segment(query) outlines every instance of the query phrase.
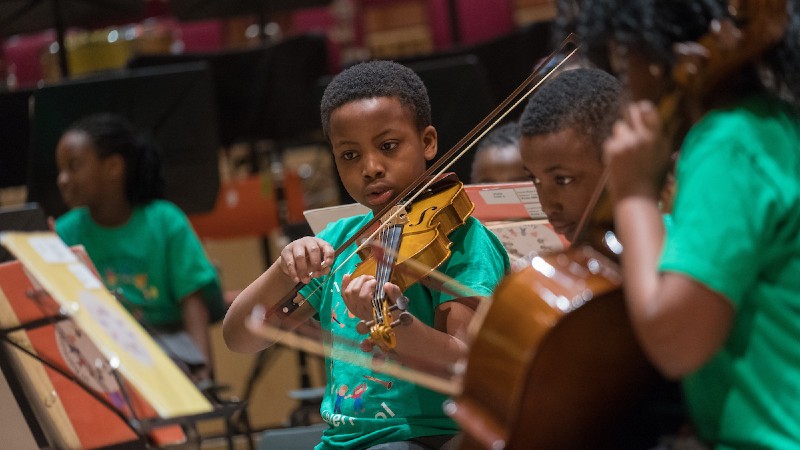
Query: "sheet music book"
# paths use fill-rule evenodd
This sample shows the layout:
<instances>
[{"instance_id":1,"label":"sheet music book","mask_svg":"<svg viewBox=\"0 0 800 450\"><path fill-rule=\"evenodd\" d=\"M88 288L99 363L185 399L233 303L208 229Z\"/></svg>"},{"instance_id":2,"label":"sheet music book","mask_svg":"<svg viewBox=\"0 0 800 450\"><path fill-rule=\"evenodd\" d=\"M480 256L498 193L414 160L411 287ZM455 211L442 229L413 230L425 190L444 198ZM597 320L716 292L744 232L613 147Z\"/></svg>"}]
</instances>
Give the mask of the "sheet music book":
<instances>
[{"instance_id":1,"label":"sheet music book","mask_svg":"<svg viewBox=\"0 0 800 450\"><path fill-rule=\"evenodd\" d=\"M569 243L566 237L555 232L552 226L547 220L524 220L520 221L509 221L489 222L485 224L500 240L507 252L513 263L515 259L530 257L531 255L549 253L562 250L568 247Z\"/></svg>"},{"instance_id":2,"label":"sheet music book","mask_svg":"<svg viewBox=\"0 0 800 450\"><path fill-rule=\"evenodd\" d=\"M472 216L483 222L514 220L546 220L546 216L542 209L537 192L532 182L510 182L508 183L492 183L464 185L465 191L475 206Z\"/></svg>"},{"instance_id":3,"label":"sheet music book","mask_svg":"<svg viewBox=\"0 0 800 450\"><path fill-rule=\"evenodd\" d=\"M93 271L80 261L54 232L7 232L0 234L0 243L9 249L47 294L51 296L64 311L68 311L71 319L97 348L104 359L118 365L118 371L154 409L159 418L169 418L204 413L213 411L212 405L148 334L110 293Z\"/></svg>"}]
</instances>

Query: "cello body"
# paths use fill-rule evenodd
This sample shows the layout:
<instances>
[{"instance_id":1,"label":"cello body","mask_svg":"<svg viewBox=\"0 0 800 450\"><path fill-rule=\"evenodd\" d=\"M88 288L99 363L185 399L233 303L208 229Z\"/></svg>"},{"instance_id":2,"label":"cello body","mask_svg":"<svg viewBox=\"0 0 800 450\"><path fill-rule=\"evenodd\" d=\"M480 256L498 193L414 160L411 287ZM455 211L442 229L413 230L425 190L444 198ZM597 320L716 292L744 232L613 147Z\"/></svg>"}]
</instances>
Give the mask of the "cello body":
<instances>
[{"instance_id":1,"label":"cello body","mask_svg":"<svg viewBox=\"0 0 800 450\"><path fill-rule=\"evenodd\" d=\"M663 380L646 359L633 334L621 290L622 277L617 264L589 245L576 245L562 252L535 257L527 267L506 277L497 287L492 303L472 341L461 395L445 408L465 431L464 449L571 449L624 448L629 444L631 435L642 432L638 427L639 409L656 385Z\"/></svg>"}]
</instances>

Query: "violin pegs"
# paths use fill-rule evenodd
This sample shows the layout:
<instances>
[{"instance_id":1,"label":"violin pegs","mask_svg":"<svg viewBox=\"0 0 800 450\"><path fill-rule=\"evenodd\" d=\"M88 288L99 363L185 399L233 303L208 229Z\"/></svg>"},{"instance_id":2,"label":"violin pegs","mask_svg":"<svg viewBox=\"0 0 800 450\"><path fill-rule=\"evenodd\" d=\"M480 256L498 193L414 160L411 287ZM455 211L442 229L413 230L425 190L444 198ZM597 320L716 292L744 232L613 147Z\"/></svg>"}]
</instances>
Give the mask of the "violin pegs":
<instances>
[{"instance_id":1,"label":"violin pegs","mask_svg":"<svg viewBox=\"0 0 800 450\"><path fill-rule=\"evenodd\" d=\"M367 322L363 320L362 320L356 325L356 329L359 334L365 334L369 333L370 329L372 326L374 322L373 321Z\"/></svg>"},{"instance_id":2,"label":"violin pegs","mask_svg":"<svg viewBox=\"0 0 800 450\"><path fill-rule=\"evenodd\" d=\"M406 311L408 307L409 303L409 299L405 296L401 296L396 300L394 304L389 307L389 311L393 311L397 310Z\"/></svg>"},{"instance_id":3,"label":"violin pegs","mask_svg":"<svg viewBox=\"0 0 800 450\"><path fill-rule=\"evenodd\" d=\"M395 302L395 304L396 308L405 311L408 309L409 301L408 297L407 297L403 295L398 298Z\"/></svg>"},{"instance_id":4,"label":"violin pegs","mask_svg":"<svg viewBox=\"0 0 800 450\"><path fill-rule=\"evenodd\" d=\"M404 312L400 314L398 319L393 322L392 321L391 327L395 327L399 325L403 325L405 326L410 325L413 321L413 317L410 313L406 312Z\"/></svg>"}]
</instances>

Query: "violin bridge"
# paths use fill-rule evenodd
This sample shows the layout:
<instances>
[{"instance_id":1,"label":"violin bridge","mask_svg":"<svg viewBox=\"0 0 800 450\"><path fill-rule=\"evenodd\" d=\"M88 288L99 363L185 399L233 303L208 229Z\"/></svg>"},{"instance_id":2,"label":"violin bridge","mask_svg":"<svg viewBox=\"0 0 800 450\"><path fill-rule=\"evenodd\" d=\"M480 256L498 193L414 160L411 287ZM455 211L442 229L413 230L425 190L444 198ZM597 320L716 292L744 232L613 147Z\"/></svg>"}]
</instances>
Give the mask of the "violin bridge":
<instances>
[{"instance_id":1,"label":"violin bridge","mask_svg":"<svg viewBox=\"0 0 800 450\"><path fill-rule=\"evenodd\" d=\"M381 218L381 222L382 226L386 227L398 225L402 226L403 225L408 222L408 214L405 206L401 204L395 206Z\"/></svg>"}]
</instances>

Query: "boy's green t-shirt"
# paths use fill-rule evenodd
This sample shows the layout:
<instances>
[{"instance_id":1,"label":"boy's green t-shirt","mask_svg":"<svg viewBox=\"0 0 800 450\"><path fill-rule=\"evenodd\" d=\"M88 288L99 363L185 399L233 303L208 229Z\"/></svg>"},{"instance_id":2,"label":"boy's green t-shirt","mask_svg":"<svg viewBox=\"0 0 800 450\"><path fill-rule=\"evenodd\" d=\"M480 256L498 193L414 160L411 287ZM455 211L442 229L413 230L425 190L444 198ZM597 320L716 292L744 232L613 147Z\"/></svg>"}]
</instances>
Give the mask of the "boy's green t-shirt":
<instances>
[{"instance_id":1,"label":"boy's green t-shirt","mask_svg":"<svg viewBox=\"0 0 800 450\"><path fill-rule=\"evenodd\" d=\"M67 245L83 245L109 290L114 291L120 290L127 301L125 306L133 312L142 314L142 320L151 326L174 328L182 324L181 298L200 289L211 313L212 321L225 315L219 279L216 270L208 259L202 246L184 213L174 204L165 200L155 200L135 208L128 222L118 227L103 227L93 221L86 207L74 208L56 220L56 232Z\"/></svg>"},{"instance_id":2,"label":"boy's green t-shirt","mask_svg":"<svg viewBox=\"0 0 800 450\"><path fill-rule=\"evenodd\" d=\"M684 143L677 169L677 195L660 265L661 270L685 274L726 297L736 311L729 338L717 354L683 383L687 404L700 436L721 448L800 448L800 114L784 103L764 97L753 97L733 108L712 111L691 130Z\"/></svg>"},{"instance_id":3,"label":"boy's green t-shirt","mask_svg":"<svg viewBox=\"0 0 800 450\"><path fill-rule=\"evenodd\" d=\"M353 272L360 259L354 256L331 277L319 277L299 291L317 311L322 329L330 331L333 340L332 357L326 359L327 388L321 408L322 418L330 425L317 449L357 449L388 442L405 441L417 437L454 434L458 431L456 424L443 413L443 404L447 396L399 379L345 361L358 347L353 347L366 337L356 331L357 318L349 313L340 293L342 275ZM452 232L449 237L453 243L450 258L437 269L472 289L478 295L489 296L496 285L509 268L508 256L497 237L471 216L465 224ZM442 292L428 289L416 282L403 293L410 299L408 311L421 321L432 326L437 306L454 298ZM337 248L372 218L371 214L343 219L328 226L317 236ZM337 267L356 247L354 243L350 248L344 251L333 267Z\"/></svg>"}]
</instances>

